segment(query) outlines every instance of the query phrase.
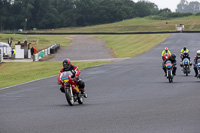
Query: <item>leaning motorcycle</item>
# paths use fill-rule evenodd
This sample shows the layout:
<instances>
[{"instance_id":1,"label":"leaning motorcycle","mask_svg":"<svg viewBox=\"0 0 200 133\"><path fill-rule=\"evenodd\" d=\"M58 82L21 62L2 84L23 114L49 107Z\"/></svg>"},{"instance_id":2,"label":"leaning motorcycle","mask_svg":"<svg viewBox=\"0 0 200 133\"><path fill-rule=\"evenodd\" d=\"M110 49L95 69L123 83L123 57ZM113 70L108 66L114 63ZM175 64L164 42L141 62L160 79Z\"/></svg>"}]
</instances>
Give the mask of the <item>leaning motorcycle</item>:
<instances>
[{"instance_id":1,"label":"leaning motorcycle","mask_svg":"<svg viewBox=\"0 0 200 133\"><path fill-rule=\"evenodd\" d=\"M74 102L78 102L79 104L83 104L84 98L83 94L81 94L81 92L78 87L77 83L72 81L72 75L73 75L71 71L65 71L67 72L63 72L61 76L61 80L64 84L64 88L65 94L66 99L69 105L72 106L76 103Z\"/></svg>"},{"instance_id":2,"label":"leaning motorcycle","mask_svg":"<svg viewBox=\"0 0 200 133\"><path fill-rule=\"evenodd\" d=\"M166 71L167 75L166 77L168 78L170 84L171 83L173 82L173 73L172 75L173 67L173 63L172 65L171 61L167 61L165 64Z\"/></svg>"},{"instance_id":3,"label":"leaning motorcycle","mask_svg":"<svg viewBox=\"0 0 200 133\"><path fill-rule=\"evenodd\" d=\"M190 64L190 60L188 58L184 58L182 62L181 67L183 67L182 72L183 70L184 75L185 73L187 77L188 75L191 71L190 69L192 64L191 62Z\"/></svg>"}]
</instances>

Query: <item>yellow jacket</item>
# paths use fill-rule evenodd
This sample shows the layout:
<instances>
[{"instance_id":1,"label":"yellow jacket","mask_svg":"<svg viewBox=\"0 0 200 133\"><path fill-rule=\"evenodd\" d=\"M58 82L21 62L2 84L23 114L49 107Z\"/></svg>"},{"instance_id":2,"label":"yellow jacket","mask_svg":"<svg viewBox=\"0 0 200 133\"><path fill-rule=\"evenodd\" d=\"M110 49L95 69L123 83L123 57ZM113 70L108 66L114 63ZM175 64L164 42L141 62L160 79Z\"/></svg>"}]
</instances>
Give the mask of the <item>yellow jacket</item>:
<instances>
[{"instance_id":1,"label":"yellow jacket","mask_svg":"<svg viewBox=\"0 0 200 133\"><path fill-rule=\"evenodd\" d=\"M182 54L184 51L184 49L182 49L180 53ZM189 50L187 49L186 50L189 54Z\"/></svg>"},{"instance_id":2,"label":"yellow jacket","mask_svg":"<svg viewBox=\"0 0 200 133\"><path fill-rule=\"evenodd\" d=\"M166 50L163 50L162 55L163 56L166 52ZM169 49L167 53L171 56L171 51L170 53Z\"/></svg>"}]
</instances>

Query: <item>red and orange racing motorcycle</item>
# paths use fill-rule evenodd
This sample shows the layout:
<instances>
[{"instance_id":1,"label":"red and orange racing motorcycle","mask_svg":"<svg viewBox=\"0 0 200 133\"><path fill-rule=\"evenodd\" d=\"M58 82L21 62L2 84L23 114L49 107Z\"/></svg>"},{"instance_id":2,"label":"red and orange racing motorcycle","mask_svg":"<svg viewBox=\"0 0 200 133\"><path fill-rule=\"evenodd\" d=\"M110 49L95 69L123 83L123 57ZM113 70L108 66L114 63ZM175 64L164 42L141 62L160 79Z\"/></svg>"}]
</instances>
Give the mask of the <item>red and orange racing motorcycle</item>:
<instances>
[{"instance_id":1,"label":"red and orange racing motorcycle","mask_svg":"<svg viewBox=\"0 0 200 133\"><path fill-rule=\"evenodd\" d=\"M61 76L61 80L64 84L64 86L65 96L67 101L70 106L73 106L75 102L78 102L79 104L83 104L84 98L83 94L81 94L81 92L78 87L77 82L73 82L72 78L73 74L71 71L65 71L67 72L63 72Z\"/></svg>"}]
</instances>

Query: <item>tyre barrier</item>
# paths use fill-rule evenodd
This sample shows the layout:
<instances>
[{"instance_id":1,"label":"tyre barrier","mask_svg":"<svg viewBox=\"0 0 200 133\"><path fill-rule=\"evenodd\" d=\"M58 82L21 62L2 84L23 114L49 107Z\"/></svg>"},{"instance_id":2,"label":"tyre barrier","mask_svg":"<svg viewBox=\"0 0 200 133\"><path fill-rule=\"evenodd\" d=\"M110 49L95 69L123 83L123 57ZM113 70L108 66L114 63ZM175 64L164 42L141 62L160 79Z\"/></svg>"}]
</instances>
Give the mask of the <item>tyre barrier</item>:
<instances>
[{"instance_id":1,"label":"tyre barrier","mask_svg":"<svg viewBox=\"0 0 200 133\"><path fill-rule=\"evenodd\" d=\"M50 54L55 54L56 53L59 48L60 50L60 44L55 44L51 46L50 49Z\"/></svg>"},{"instance_id":2,"label":"tyre barrier","mask_svg":"<svg viewBox=\"0 0 200 133\"><path fill-rule=\"evenodd\" d=\"M59 48L60 50L60 44L55 44L53 45L47 49L45 49L36 54L34 54L34 56L33 61L39 61L39 60L47 55L56 53Z\"/></svg>"}]
</instances>

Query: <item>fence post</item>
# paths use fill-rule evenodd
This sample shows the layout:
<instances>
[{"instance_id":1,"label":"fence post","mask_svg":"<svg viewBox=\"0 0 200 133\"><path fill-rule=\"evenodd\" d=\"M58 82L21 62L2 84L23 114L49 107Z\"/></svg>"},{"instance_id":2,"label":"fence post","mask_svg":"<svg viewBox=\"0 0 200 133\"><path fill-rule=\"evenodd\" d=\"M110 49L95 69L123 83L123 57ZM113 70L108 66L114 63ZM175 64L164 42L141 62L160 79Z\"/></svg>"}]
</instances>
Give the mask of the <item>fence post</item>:
<instances>
[{"instance_id":1,"label":"fence post","mask_svg":"<svg viewBox=\"0 0 200 133\"><path fill-rule=\"evenodd\" d=\"M3 54L0 53L0 63L3 62Z\"/></svg>"},{"instance_id":2,"label":"fence post","mask_svg":"<svg viewBox=\"0 0 200 133\"><path fill-rule=\"evenodd\" d=\"M33 61L39 61L39 53L35 54L34 53L34 57Z\"/></svg>"}]
</instances>

